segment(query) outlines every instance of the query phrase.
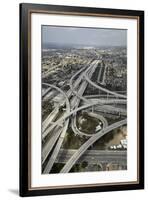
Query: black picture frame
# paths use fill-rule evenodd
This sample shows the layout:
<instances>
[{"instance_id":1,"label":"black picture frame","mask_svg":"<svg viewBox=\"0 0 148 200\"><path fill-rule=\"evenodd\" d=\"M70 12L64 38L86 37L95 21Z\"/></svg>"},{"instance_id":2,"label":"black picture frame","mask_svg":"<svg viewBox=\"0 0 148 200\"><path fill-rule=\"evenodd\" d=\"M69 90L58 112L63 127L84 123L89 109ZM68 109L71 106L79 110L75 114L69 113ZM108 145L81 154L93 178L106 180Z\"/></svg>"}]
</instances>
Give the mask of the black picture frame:
<instances>
[{"instance_id":1,"label":"black picture frame","mask_svg":"<svg viewBox=\"0 0 148 200\"><path fill-rule=\"evenodd\" d=\"M20 6L20 172L19 176L20 178L20 196L53 195L75 193L99 192L112 191L123 190L144 189L144 11L134 10L129 10L111 9L101 8L79 7L63 6L39 4L35 4L21 3ZM31 81L30 47L30 34L31 26L30 19L31 13L55 13L71 15L71 14L82 15L86 16L87 15L91 16L92 15L99 16L101 15L106 16L126 18L137 18L138 26L139 27L138 34L138 83L137 88L139 92L138 99L138 131L140 134L138 143L139 147L138 162L138 170L139 178L136 183L117 184L101 185L83 185L79 187L75 186L68 187L68 186L63 187L37 188L31 188L30 181L30 165L29 163L31 158L30 151L31 129L30 130L31 122L31 85L30 87Z\"/></svg>"}]
</instances>

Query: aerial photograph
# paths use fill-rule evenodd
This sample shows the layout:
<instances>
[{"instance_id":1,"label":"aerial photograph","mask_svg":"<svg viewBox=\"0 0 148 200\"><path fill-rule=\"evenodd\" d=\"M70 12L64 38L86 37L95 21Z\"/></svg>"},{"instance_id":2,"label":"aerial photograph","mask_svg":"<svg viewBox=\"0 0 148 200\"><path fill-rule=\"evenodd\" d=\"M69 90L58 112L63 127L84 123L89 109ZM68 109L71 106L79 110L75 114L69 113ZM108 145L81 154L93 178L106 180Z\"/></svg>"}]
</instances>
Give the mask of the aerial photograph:
<instances>
[{"instance_id":1,"label":"aerial photograph","mask_svg":"<svg viewBox=\"0 0 148 200\"><path fill-rule=\"evenodd\" d=\"M112 171L127 170L127 143L128 139L127 126L127 30L123 29L116 29L92 27L53 26L47 25L41 25L41 78L42 82L41 93L42 99L41 103L42 117L41 146L41 164L42 174L69 173L93 172Z\"/></svg>"}]
</instances>

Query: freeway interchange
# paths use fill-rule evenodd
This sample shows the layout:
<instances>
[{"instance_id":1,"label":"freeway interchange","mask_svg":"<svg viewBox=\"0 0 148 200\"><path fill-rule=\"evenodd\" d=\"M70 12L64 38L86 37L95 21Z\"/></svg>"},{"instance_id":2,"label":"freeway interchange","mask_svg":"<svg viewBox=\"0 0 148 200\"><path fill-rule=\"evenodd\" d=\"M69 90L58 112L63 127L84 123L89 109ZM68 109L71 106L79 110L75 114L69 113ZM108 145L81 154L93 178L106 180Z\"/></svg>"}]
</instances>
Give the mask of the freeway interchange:
<instances>
[{"instance_id":1,"label":"freeway interchange","mask_svg":"<svg viewBox=\"0 0 148 200\"><path fill-rule=\"evenodd\" d=\"M41 86L47 88L42 95L42 100L48 96L49 102L51 98L56 101L53 109L44 120L42 123L42 159L43 173L50 173L54 164L59 156L65 136L66 136L68 127L70 126L74 134L83 137L83 136L87 138L86 142L72 154L68 158L62 169L61 168L60 173L66 173L70 171L75 164L85 155L87 156L88 148L105 135L110 133L113 130L123 126L127 124L127 112L125 107L127 102L127 98L126 95L105 88L101 81L102 79L104 83L106 66L104 67L101 65L103 61L99 60L93 60L74 74L69 81L69 87L68 91L64 91L59 87L52 84L47 83L43 82ZM79 112L87 112L87 115L101 122L100 129L95 131L91 134L87 133L83 130L78 127L77 122L77 117ZM104 113L116 116L121 116L124 118L122 120L109 124L104 116ZM84 95L85 91L86 91L88 86L90 86L98 90L96 97L91 98L91 95ZM99 71L97 81L97 83L92 80L92 76L96 71L97 68ZM114 155L114 159L120 158L117 152L117 158L115 153ZM111 157L112 153L108 152ZM99 94L101 92L104 94Z\"/></svg>"}]
</instances>

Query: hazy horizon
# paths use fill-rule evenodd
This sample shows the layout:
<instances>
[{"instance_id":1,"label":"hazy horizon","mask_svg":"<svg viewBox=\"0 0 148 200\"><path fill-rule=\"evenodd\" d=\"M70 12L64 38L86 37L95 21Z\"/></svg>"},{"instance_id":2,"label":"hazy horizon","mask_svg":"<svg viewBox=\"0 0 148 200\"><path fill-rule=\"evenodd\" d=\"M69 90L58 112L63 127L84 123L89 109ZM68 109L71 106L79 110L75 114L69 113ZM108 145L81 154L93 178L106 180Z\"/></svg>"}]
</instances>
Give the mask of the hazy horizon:
<instances>
[{"instance_id":1,"label":"hazy horizon","mask_svg":"<svg viewBox=\"0 0 148 200\"><path fill-rule=\"evenodd\" d=\"M42 25L42 45L52 44L56 46L69 46L96 47L102 46L107 47L122 46L126 47L127 45L127 30L112 29L96 28L90 28L70 27L64 27L52 26Z\"/></svg>"}]
</instances>

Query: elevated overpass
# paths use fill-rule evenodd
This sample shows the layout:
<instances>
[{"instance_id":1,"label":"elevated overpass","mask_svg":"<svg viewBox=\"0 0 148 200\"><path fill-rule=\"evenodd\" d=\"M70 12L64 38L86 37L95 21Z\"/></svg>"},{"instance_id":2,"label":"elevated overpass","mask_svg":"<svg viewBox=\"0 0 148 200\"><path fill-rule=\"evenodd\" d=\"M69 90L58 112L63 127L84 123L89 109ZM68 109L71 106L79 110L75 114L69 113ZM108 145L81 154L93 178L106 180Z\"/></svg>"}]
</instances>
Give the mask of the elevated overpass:
<instances>
[{"instance_id":1,"label":"elevated overpass","mask_svg":"<svg viewBox=\"0 0 148 200\"><path fill-rule=\"evenodd\" d=\"M120 127L126 124L127 123L127 119L120 121L113 124L107 127L102 130L97 134L94 135L85 142L73 155L68 161L65 165L60 172L61 173L68 173L72 167L77 161L84 153L89 147L103 136L107 134L109 132L115 129L116 128Z\"/></svg>"}]
</instances>

